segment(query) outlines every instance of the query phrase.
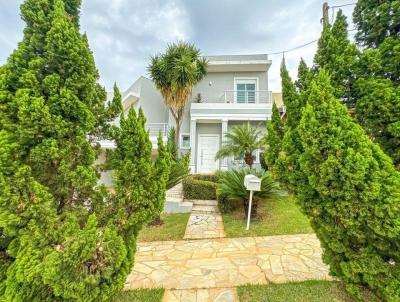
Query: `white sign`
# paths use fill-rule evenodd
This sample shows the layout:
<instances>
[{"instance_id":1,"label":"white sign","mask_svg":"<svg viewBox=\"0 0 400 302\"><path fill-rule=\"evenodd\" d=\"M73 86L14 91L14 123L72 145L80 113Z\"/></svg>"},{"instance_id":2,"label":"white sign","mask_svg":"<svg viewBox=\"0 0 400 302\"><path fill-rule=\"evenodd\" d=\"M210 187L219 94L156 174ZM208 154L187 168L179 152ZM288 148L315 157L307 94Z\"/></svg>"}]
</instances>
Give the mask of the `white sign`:
<instances>
[{"instance_id":1,"label":"white sign","mask_svg":"<svg viewBox=\"0 0 400 302\"><path fill-rule=\"evenodd\" d=\"M250 225L250 221L251 211L252 205L253 191L260 191L261 189L261 179L255 176L250 174L251 175L246 175L244 179L244 184L246 188L246 190L249 190L250 192L249 203L248 210L247 225L246 230L249 230Z\"/></svg>"}]
</instances>

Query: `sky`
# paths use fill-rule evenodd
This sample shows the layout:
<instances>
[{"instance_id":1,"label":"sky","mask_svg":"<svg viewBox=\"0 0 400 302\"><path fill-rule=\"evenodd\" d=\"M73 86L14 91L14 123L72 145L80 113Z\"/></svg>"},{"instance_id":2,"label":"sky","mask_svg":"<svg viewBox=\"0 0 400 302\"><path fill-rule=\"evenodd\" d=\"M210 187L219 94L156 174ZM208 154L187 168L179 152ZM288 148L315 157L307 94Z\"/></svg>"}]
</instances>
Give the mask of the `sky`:
<instances>
[{"instance_id":1,"label":"sky","mask_svg":"<svg viewBox=\"0 0 400 302\"><path fill-rule=\"evenodd\" d=\"M319 38L322 28L320 21L322 14L322 5L325 0L207 0L83 0L81 11L81 31L87 33L101 79L101 83L110 91L115 81L123 92L140 76L148 76L146 69L152 55L163 52L168 44L180 40L190 41L198 47L203 55L260 54L269 54L293 48ZM24 23L20 18L19 9L22 0L0 0L0 65L4 64L10 54L22 38ZM285 58L291 76L296 79L297 67L302 56L310 66L318 44L313 42L311 45L286 53ZM281 90L279 70L282 54L270 56L272 63L269 73L269 89L276 92ZM356 2L351 0L333 0L329 3L330 7ZM354 6L347 6L343 9L352 29L351 16ZM329 10L329 17L333 18L338 9Z\"/></svg>"}]
</instances>

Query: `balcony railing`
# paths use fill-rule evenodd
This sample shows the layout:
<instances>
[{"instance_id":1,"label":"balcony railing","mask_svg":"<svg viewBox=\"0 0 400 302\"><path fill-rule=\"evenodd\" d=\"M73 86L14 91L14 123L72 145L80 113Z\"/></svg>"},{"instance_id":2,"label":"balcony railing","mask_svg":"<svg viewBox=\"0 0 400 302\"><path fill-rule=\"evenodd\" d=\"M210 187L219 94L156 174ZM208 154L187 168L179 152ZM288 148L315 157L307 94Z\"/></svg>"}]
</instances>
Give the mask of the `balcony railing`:
<instances>
[{"instance_id":1,"label":"balcony railing","mask_svg":"<svg viewBox=\"0 0 400 302\"><path fill-rule=\"evenodd\" d=\"M150 137L158 136L160 132L164 138L165 137L168 135L169 127L167 123L149 123L145 125L149 131Z\"/></svg>"},{"instance_id":2,"label":"balcony railing","mask_svg":"<svg viewBox=\"0 0 400 302\"><path fill-rule=\"evenodd\" d=\"M255 104L259 103L263 104L272 103L272 92L270 91L265 90L255 91L246 91L230 90L226 90L220 100L221 101L226 103L245 104Z\"/></svg>"}]
</instances>

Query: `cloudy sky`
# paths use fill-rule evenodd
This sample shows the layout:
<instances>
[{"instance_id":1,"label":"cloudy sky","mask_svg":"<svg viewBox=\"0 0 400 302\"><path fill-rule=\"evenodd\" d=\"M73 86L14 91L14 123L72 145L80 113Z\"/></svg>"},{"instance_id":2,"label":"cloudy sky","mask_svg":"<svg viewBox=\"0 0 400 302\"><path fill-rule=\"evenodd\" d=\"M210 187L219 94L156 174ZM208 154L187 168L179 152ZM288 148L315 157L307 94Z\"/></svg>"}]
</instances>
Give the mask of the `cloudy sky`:
<instances>
[{"instance_id":1,"label":"cloudy sky","mask_svg":"<svg viewBox=\"0 0 400 302\"><path fill-rule=\"evenodd\" d=\"M115 81L123 91L141 75L147 75L146 69L151 55L163 51L168 43L181 39L193 42L199 47L204 55L233 54L273 53L293 48L318 38L322 27L320 23L323 0L217 0L83 0L81 23L81 30L87 32L102 82L109 91ZM22 0L0 0L0 65L5 63L9 54L21 39L24 24L19 15L19 6ZM310 65L316 49L316 42L306 47L287 53L285 57L292 76L295 77L299 60L302 56ZM270 90L280 91L279 65L283 55L271 55L272 65L270 72ZM330 7L354 2L350 0L331 0ZM343 8L345 14L350 18L354 6L348 6Z\"/></svg>"}]
</instances>

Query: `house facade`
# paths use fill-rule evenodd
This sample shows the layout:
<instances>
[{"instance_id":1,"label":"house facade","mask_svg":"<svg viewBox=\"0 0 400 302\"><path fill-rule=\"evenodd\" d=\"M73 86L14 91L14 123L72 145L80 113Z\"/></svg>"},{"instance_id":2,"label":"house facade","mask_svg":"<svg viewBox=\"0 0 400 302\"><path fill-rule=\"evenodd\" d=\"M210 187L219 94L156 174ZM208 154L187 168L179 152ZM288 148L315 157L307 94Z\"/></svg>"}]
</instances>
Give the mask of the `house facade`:
<instances>
[{"instance_id":1,"label":"house facade","mask_svg":"<svg viewBox=\"0 0 400 302\"><path fill-rule=\"evenodd\" d=\"M265 132L265 122L271 118L273 97L268 85L268 71L272 63L266 54L259 55L236 55L210 56L206 57L209 63L208 72L204 79L193 88L192 95L186 107L179 137L179 148L182 153L191 150L191 173L211 173L219 169L224 170L237 166L243 166L242 158L229 158L221 160L215 160L215 156L224 141L226 132L234 126L249 122ZM145 77L141 77L123 93L123 108L127 114L132 105L136 110L141 106L147 118L147 125L154 148L156 148L157 135L161 132L166 142L169 127L175 127L175 122L160 94L151 80ZM102 148L114 148L113 143L105 141L101 142ZM254 153L256 166L260 164L260 151ZM114 123L119 124L118 119Z\"/></svg>"}]
</instances>

